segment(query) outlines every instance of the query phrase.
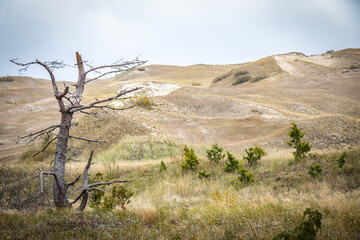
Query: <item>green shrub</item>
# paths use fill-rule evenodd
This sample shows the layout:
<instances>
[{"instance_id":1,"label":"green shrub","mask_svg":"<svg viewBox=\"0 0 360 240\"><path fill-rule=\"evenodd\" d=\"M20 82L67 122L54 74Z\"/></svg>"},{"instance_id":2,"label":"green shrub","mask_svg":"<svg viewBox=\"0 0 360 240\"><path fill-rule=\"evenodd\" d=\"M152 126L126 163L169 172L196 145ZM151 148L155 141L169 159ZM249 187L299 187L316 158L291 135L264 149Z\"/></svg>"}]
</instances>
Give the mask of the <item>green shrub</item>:
<instances>
[{"instance_id":1,"label":"green shrub","mask_svg":"<svg viewBox=\"0 0 360 240\"><path fill-rule=\"evenodd\" d=\"M206 150L208 159L213 162L218 163L225 158L225 154L222 154L223 150L223 148L221 147L216 143L212 145L211 149L208 149Z\"/></svg>"},{"instance_id":2,"label":"green shrub","mask_svg":"<svg viewBox=\"0 0 360 240\"><path fill-rule=\"evenodd\" d=\"M235 77L238 77L244 75L249 75L249 72L245 70L246 71L239 71L234 74Z\"/></svg>"},{"instance_id":3,"label":"green shrub","mask_svg":"<svg viewBox=\"0 0 360 240\"><path fill-rule=\"evenodd\" d=\"M274 240L314 240L316 239L316 235L318 231L321 227L322 214L318 211L316 210L312 210L308 208L304 211L303 216L303 218L309 217L307 219L299 223L292 232L290 232L284 231L276 235L273 239Z\"/></svg>"},{"instance_id":4,"label":"green shrub","mask_svg":"<svg viewBox=\"0 0 360 240\"><path fill-rule=\"evenodd\" d=\"M226 73L215 78L212 82L213 83L219 82L220 81L228 77L232 74L232 71L231 71L227 73Z\"/></svg>"},{"instance_id":5,"label":"green shrub","mask_svg":"<svg viewBox=\"0 0 360 240\"><path fill-rule=\"evenodd\" d=\"M261 76L257 76L252 79L251 82L257 82L263 79L267 78L267 76L263 75L259 75Z\"/></svg>"},{"instance_id":6,"label":"green shrub","mask_svg":"<svg viewBox=\"0 0 360 240\"><path fill-rule=\"evenodd\" d=\"M105 190L104 192L105 186L102 186L98 188L102 190L95 190L90 193L90 197L89 206L92 208L96 209L100 209L101 208L102 200L105 194ZM101 182L104 181L103 176L104 175L100 172L97 172L94 178L90 178L89 181L89 183Z\"/></svg>"},{"instance_id":7,"label":"green shrub","mask_svg":"<svg viewBox=\"0 0 360 240\"><path fill-rule=\"evenodd\" d=\"M291 129L288 134L290 137L291 138L289 142L287 142L288 145L294 148L295 148L295 152L293 153L295 161L297 161L302 158L306 157L306 153L310 151L312 146L308 143L310 142L302 142L301 140L304 136L306 134L301 132L302 128L299 129L295 123L293 121Z\"/></svg>"},{"instance_id":8,"label":"green shrub","mask_svg":"<svg viewBox=\"0 0 360 240\"><path fill-rule=\"evenodd\" d=\"M183 171L184 170L191 170L195 171L198 167L199 163L199 159L198 158L195 154L193 149L191 148L189 149L185 144L184 151L184 157L185 155L184 163L183 161L180 165Z\"/></svg>"},{"instance_id":9,"label":"green shrub","mask_svg":"<svg viewBox=\"0 0 360 240\"><path fill-rule=\"evenodd\" d=\"M119 205L124 211L125 209L125 205L131 203L130 198L133 196L134 192L128 189L124 186L120 185L121 186L114 186L112 189L112 191L111 198L114 199L115 205Z\"/></svg>"},{"instance_id":10,"label":"green shrub","mask_svg":"<svg viewBox=\"0 0 360 240\"><path fill-rule=\"evenodd\" d=\"M242 157L244 158L243 159L248 161L248 163L252 166L257 165L257 163L261 158L261 157L265 155L265 153L264 149L258 146L254 147L250 147L249 149L245 149L245 151L247 155Z\"/></svg>"},{"instance_id":11,"label":"green shrub","mask_svg":"<svg viewBox=\"0 0 360 240\"><path fill-rule=\"evenodd\" d=\"M211 176L210 175L208 172L207 174L205 170L202 171L199 171L198 176L200 179L207 179Z\"/></svg>"},{"instance_id":12,"label":"green shrub","mask_svg":"<svg viewBox=\"0 0 360 240\"><path fill-rule=\"evenodd\" d=\"M8 76L6 77L0 77L0 82L13 82L14 80L12 77Z\"/></svg>"},{"instance_id":13,"label":"green shrub","mask_svg":"<svg viewBox=\"0 0 360 240\"><path fill-rule=\"evenodd\" d=\"M164 162L161 160L160 165L159 172L165 171L167 168Z\"/></svg>"},{"instance_id":14,"label":"green shrub","mask_svg":"<svg viewBox=\"0 0 360 240\"><path fill-rule=\"evenodd\" d=\"M237 178L238 181L244 186L248 185L255 182L255 179L252 173L249 172L249 170L244 168L245 167L240 167L240 169L238 171L239 176Z\"/></svg>"},{"instance_id":15,"label":"green shrub","mask_svg":"<svg viewBox=\"0 0 360 240\"><path fill-rule=\"evenodd\" d=\"M321 165L317 164L313 164L315 165L311 165L309 166L310 170L308 171L309 175L313 178L320 178L321 176L320 177L322 170L322 169Z\"/></svg>"},{"instance_id":16,"label":"green shrub","mask_svg":"<svg viewBox=\"0 0 360 240\"><path fill-rule=\"evenodd\" d=\"M225 164L224 171L227 172L234 172L234 171L239 169L240 165L238 160L228 151L227 152L227 161L226 159Z\"/></svg>"},{"instance_id":17,"label":"green shrub","mask_svg":"<svg viewBox=\"0 0 360 240\"><path fill-rule=\"evenodd\" d=\"M341 168L343 167L346 161L347 160L345 160L347 156L346 152L345 150L337 160L336 160L338 164L338 167Z\"/></svg>"},{"instance_id":18,"label":"green shrub","mask_svg":"<svg viewBox=\"0 0 360 240\"><path fill-rule=\"evenodd\" d=\"M114 186L112 189L111 193L106 196L105 191L101 190L95 190L91 192L91 194L89 206L95 209L100 210L107 212L108 211L112 211L116 206L120 206L124 211L125 209L125 205L131 203L130 199L133 195L135 193L123 186Z\"/></svg>"},{"instance_id":19,"label":"green shrub","mask_svg":"<svg viewBox=\"0 0 360 240\"><path fill-rule=\"evenodd\" d=\"M238 77L237 77L235 81L232 85L236 85L239 84L244 83L251 80L251 76L249 75L242 75Z\"/></svg>"},{"instance_id":20,"label":"green shrub","mask_svg":"<svg viewBox=\"0 0 360 240\"><path fill-rule=\"evenodd\" d=\"M359 65L355 64L353 66L352 64L349 68L350 70L359 69Z\"/></svg>"}]
</instances>

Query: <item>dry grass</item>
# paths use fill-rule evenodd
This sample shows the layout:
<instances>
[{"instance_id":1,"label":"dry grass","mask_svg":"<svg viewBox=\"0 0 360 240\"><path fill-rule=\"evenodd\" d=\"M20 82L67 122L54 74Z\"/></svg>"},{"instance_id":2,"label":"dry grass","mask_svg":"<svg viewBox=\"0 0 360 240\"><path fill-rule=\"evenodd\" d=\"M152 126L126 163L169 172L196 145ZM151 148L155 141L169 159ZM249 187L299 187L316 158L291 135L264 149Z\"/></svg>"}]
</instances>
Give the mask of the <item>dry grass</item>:
<instances>
[{"instance_id":1,"label":"dry grass","mask_svg":"<svg viewBox=\"0 0 360 240\"><path fill-rule=\"evenodd\" d=\"M197 64L199 65L185 66L157 65L151 65L145 67L145 71L138 71L131 73L125 73L118 75L115 79L118 83L122 81L152 81L168 83L177 83L183 86L191 86L194 81L202 86L207 87L210 85L212 80L216 77L220 75L230 71L239 65L213 65Z\"/></svg>"},{"instance_id":2,"label":"dry grass","mask_svg":"<svg viewBox=\"0 0 360 240\"><path fill-rule=\"evenodd\" d=\"M204 169L211 174L210 180L200 180L195 172L182 172L179 163L183 160L176 156L164 159L168 170L159 172L159 160L130 161L116 161L112 167L103 166L96 170L104 171L106 178L118 177L133 180L126 186L136 192L126 211L116 210L112 213L105 213L89 211L78 213L72 211L50 212L39 212L35 214L2 212L0 220L1 230L0 237L37 239L42 238L52 239L56 235L65 238L85 239L90 238L113 239L121 238L134 239L146 238L155 239L270 239L279 231L293 229L302 219L302 214L306 207L319 210L323 215L322 226L316 239L357 239L360 227L360 214L357 210L360 203L360 149L348 150L348 157L343 169L336 168L336 160L341 152L319 154L297 163L287 157L279 158L280 152L268 155L260 160L257 168L251 168L243 162L244 166L252 172L256 178L256 183L239 189L232 186L230 182L236 178L236 174L228 174L223 171L223 162L216 165L206 160L203 151L198 152L201 159L199 170ZM313 180L307 173L308 165L316 162L323 166L322 180Z\"/></svg>"}]
</instances>

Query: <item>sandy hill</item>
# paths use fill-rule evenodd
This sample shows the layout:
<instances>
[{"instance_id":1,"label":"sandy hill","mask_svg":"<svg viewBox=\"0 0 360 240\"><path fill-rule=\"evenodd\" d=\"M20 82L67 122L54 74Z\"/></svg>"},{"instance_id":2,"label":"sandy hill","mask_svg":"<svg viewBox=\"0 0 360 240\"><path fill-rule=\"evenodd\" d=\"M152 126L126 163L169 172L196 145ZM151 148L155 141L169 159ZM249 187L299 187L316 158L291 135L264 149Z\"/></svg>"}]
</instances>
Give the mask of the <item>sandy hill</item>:
<instances>
[{"instance_id":1,"label":"sandy hill","mask_svg":"<svg viewBox=\"0 0 360 240\"><path fill-rule=\"evenodd\" d=\"M152 110L137 108L121 113L121 117L137 126L146 128L146 131L133 130L133 133L142 132L153 135L172 138L188 144L207 145L217 142L234 151L240 151L241 148L257 144L274 151L285 146L287 132L291 122L296 121L307 133L306 137L317 149L342 148L360 144L360 73L359 69L360 57L360 49L346 49L341 51L311 56L306 56L300 53L293 53L270 56L254 62L234 65L196 65L183 67L179 66L152 65L141 67L134 71L123 73L111 79L102 80L89 84L85 91L85 102L97 98L103 98L112 95L125 83L147 82L172 83L180 84L180 88L167 95L153 97L154 105ZM46 80L26 77L13 77L14 82L0 82L0 141L1 161L17 159L22 149L13 143L17 136L28 134L44 127L58 123L59 119L56 101L53 97L50 83ZM84 134L91 136L91 130Z\"/></svg>"}]
</instances>

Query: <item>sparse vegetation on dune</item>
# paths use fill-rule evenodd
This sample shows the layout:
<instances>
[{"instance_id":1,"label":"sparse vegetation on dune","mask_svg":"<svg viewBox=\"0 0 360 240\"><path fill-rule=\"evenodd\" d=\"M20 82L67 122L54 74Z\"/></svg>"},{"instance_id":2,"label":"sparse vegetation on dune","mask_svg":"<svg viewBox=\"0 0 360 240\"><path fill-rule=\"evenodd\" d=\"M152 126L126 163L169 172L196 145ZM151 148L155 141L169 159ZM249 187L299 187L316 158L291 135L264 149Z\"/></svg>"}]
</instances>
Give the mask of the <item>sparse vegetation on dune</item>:
<instances>
[{"instance_id":1,"label":"sparse vegetation on dune","mask_svg":"<svg viewBox=\"0 0 360 240\"><path fill-rule=\"evenodd\" d=\"M13 82L14 80L12 77L8 76L6 77L0 77L0 82Z\"/></svg>"},{"instance_id":2,"label":"sparse vegetation on dune","mask_svg":"<svg viewBox=\"0 0 360 240\"><path fill-rule=\"evenodd\" d=\"M276 62L272 57L267 57L254 62L242 64L237 68L229 72L219 76L213 80L213 85L221 81L221 84L225 84L225 86L233 86L241 84L246 82L250 82L254 83L271 76L282 73L281 69Z\"/></svg>"}]
</instances>

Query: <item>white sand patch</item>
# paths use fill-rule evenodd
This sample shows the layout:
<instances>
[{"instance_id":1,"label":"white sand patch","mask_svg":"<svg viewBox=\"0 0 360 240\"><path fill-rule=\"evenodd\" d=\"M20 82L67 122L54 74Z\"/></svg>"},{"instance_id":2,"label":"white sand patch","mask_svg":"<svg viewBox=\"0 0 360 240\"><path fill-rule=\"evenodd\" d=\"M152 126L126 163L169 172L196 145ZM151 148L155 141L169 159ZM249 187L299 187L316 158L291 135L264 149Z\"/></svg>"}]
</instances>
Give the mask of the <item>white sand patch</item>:
<instances>
[{"instance_id":1,"label":"white sand patch","mask_svg":"<svg viewBox=\"0 0 360 240\"><path fill-rule=\"evenodd\" d=\"M122 86L119 88L118 93L122 91L128 91L135 88L141 88L138 90L133 92L126 95L127 96L133 96L140 93L145 93L145 94L153 97L156 96L163 96L168 94L182 87L178 84L172 83L159 83L150 81L148 82L139 82L127 83Z\"/></svg>"},{"instance_id":2,"label":"white sand patch","mask_svg":"<svg viewBox=\"0 0 360 240\"><path fill-rule=\"evenodd\" d=\"M298 58L298 56L294 55L278 55L280 56L275 56L274 58L279 66L286 72L290 74L294 74L298 71L297 70L291 62Z\"/></svg>"},{"instance_id":3,"label":"white sand patch","mask_svg":"<svg viewBox=\"0 0 360 240\"><path fill-rule=\"evenodd\" d=\"M279 66L285 71L290 74L294 74L298 72L294 64L295 61L300 60L305 62L309 62L315 64L323 66L328 67L336 65L336 61L332 56L331 54L323 54L310 56L306 56L300 53L288 53L290 54L275 55L274 58Z\"/></svg>"},{"instance_id":4,"label":"white sand patch","mask_svg":"<svg viewBox=\"0 0 360 240\"><path fill-rule=\"evenodd\" d=\"M182 87L178 84L172 83L159 83L150 81L148 82L139 82L127 83L123 85L118 89L117 93L128 91L133 90L131 89L139 88L139 90L126 94L125 97L131 97L139 94L143 94L152 97L159 96L163 96L168 94ZM121 108L125 106L127 102L121 101L113 101L110 105L117 108Z\"/></svg>"}]
</instances>

